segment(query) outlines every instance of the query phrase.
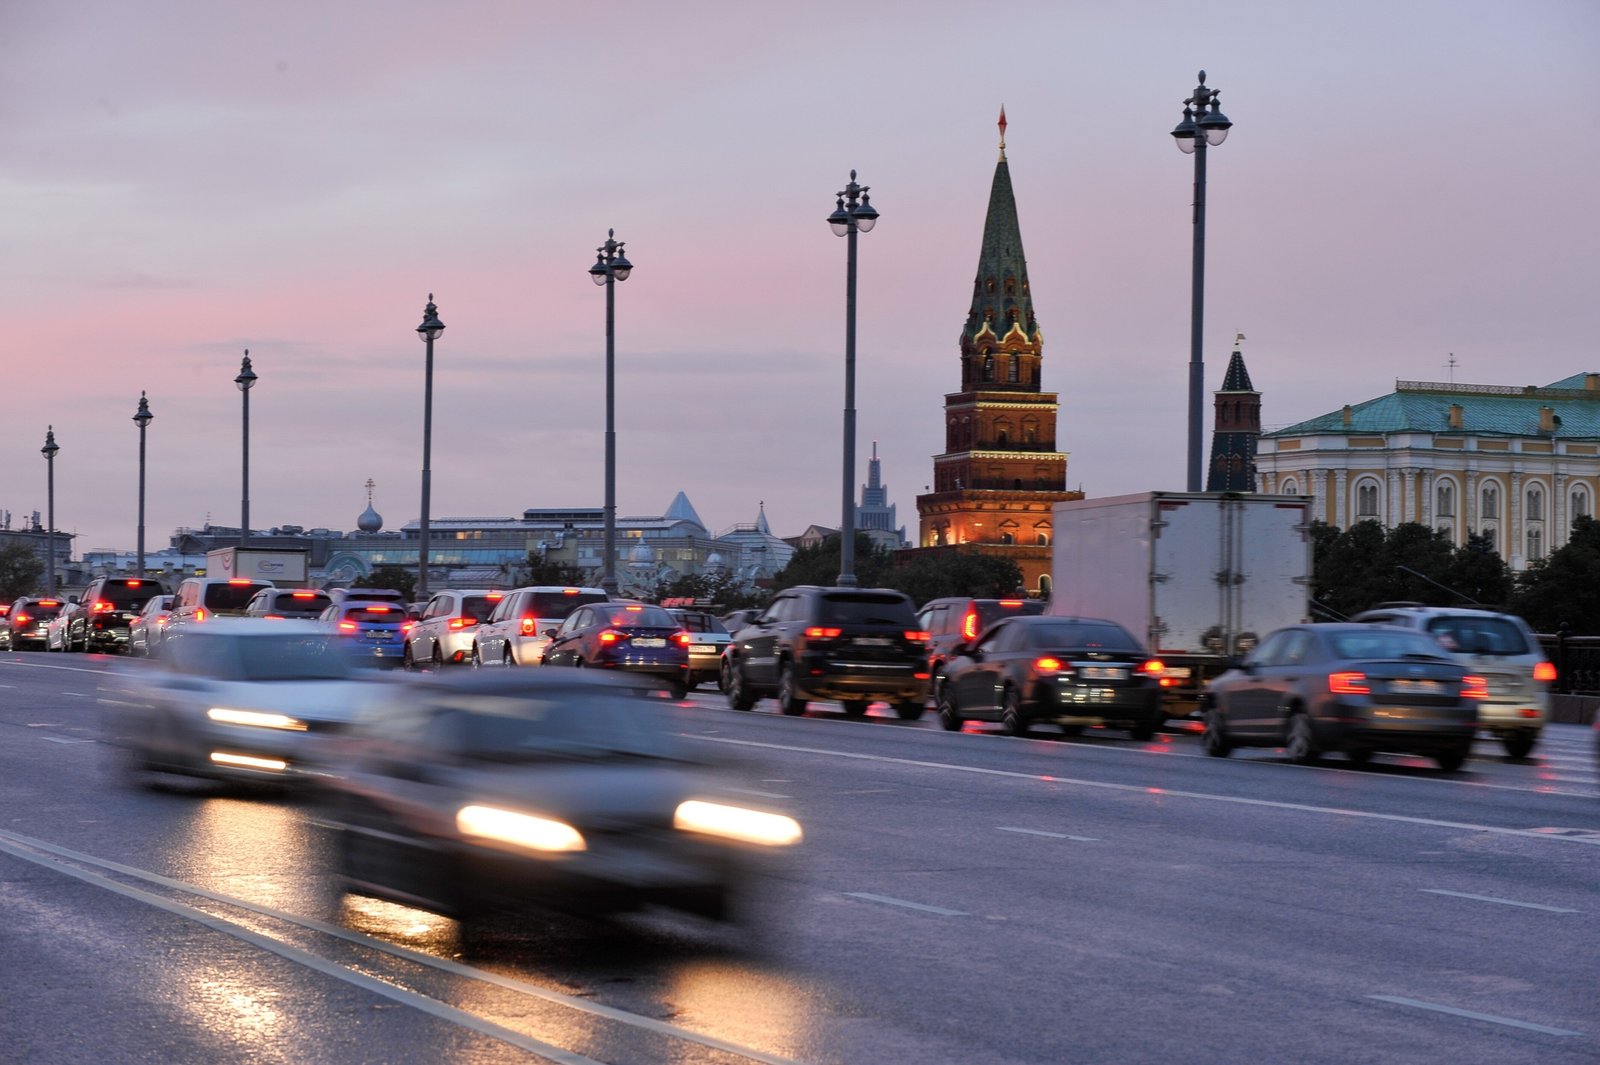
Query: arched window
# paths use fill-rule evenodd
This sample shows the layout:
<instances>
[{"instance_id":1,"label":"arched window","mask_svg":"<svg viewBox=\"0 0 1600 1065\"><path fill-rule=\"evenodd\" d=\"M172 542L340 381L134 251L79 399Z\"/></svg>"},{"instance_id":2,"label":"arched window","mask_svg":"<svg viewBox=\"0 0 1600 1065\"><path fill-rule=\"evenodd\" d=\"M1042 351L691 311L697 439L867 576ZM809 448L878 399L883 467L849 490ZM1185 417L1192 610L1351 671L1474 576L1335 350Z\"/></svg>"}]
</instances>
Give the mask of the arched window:
<instances>
[{"instance_id":1,"label":"arched window","mask_svg":"<svg viewBox=\"0 0 1600 1065\"><path fill-rule=\"evenodd\" d=\"M1580 485L1573 488L1570 499L1571 503L1570 512L1572 518L1589 515L1589 495L1586 487Z\"/></svg>"},{"instance_id":2,"label":"arched window","mask_svg":"<svg viewBox=\"0 0 1600 1065\"><path fill-rule=\"evenodd\" d=\"M1493 524L1488 524L1481 527L1479 531L1480 535L1487 539L1489 547L1499 555L1501 552L1500 541L1498 528Z\"/></svg>"},{"instance_id":3,"label":"arched window","mask_svg":"<svg viewBox=\"0 0 1600 1065\"><path fill-rule=\"evenodd\" d=\"M1299 494L1297 483L1293 478L1287 478L1283 481L1279 490L1281 494L1292 495Z\"/></svg>"},{"instance_id":4,"label":"arched window","mask_svg":"<svg viewBox=\"0 0 1600 1065\"><path fill-rule=\"evenodd\" d=\"M1018 383L1020 379L1020 358L1014 355L1008 360L1007 378L1009 383Z\"/></svg>"},{"instance_id":5,"label":"arched window","mask_svg":"<svg viewBox=\"0 0 1600 1065\"><path fill-rule=\"evenodd\" d=\"M983 363L982 378L983 382L993 382L995 372L994 359L993 355L985 355Z\"/></svg>"},{"instance_id":6,"label":"arched window","mask_svg":"<svg viewBox=\"0 0 1600 1065\"><path fill-rule=\"evenodd\" d=\"M1040 546L1049 546L1050 540L1049 533L1037 533L1037 544Z\"/></svg>"},{"instance_id":7,"label":"arched window","mask_svg":"<svg viewBox=\"0 0 1600 1065\"><path fill-rule=\"evenodd\" d=\"M1543 557L1542 529L1538 526L1529 528L1526 534L1526 541L1527 545L1526 556L1528 561L1533 561Z\"/></svg>"},{"instance_id":8,"label":"arched window","mask_svg":"<svg viewBox=\"0 0 1600 1065\"><path fill-rule=\"evenodd\" d=\"M1526 497L1525 519L1529 521L1543 521L1543 495L1541 487L1534 485L1527 488Z\"/></svg>"},{"instance_id":9,"label":"arched window","mask_svg":"<svg viewBox=\"0 0 1600 1065\"><path fill-rule=\"evenodd\" d=\"M1005 446L1009 443L1008 436L1008 430L1003 426L998 429L996 440L997 444L1001 446Z\"/></svg>"},{"instance_id":10,"label":"arched window","mask_svg":"<svg viewBox=\"0 0 1600 1065\"><path fill-rule=\"evenodd\" d=\"M1013 533L1009 531L1001 532L1000 540L1001 544L1010 545L1015 543L1015 538Z\"/></svg>"},{"instance_id":11,"label":"arched window","mask_svg":"<svg viewBox=\"0 0 1600 1065\"><path fill-rule=\"evenodd\" d=\"M1375 520L1379 518L1378 499L1378 486L1376 482L1368 480L1358 483L1356 490L1357 497L1356 516L1357 520Z\"/></svg>"},{"instance_id":12,"label":"arched window","mask_svg":"<svg viewBox=\"0 0 1600 1065\"><path fill-rule=\"evenodd\" d=\"M1482 488L1481 497L1481 518L1485 520L1495 520L1499 518L1499 498L1498 487L1493 484L1487 484Z\"/></svg>"},{"instance_id":13,"label":"arched window","mask_svg":"<svg viewBox=\"0 0 1600 1065\"><path fill-rule=\"evenodd\" d=\"M1440 518L1453 518L1455 514L1455 501L1454 486L1448 482L1437 485L1436 493L1436 515Z\"/></svg>"}]
</instances>

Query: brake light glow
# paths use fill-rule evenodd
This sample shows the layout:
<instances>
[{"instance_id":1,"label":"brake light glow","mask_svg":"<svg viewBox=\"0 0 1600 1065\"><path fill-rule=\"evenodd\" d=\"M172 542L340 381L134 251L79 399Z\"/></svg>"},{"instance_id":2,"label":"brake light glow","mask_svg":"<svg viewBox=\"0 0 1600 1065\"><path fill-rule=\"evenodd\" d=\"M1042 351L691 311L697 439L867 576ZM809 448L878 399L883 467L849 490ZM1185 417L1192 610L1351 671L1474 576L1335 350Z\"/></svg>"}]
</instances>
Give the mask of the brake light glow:
<instances>
[{"instance_id":1,"label":"brake light glow","mask_svg":"<svg viewBox=\"0 0 1600 1065\"><path fill-rule=\"evenodd\" d=\"M358 626L355 622L349 621L342 621L338 624L341 631L352 632L357 631Z\"/></svg>"},{"instance_id":2,"label":"brake light glow","mask_svg":"<svg viewBox=\"0 0 1600 1065\"><path fill-rule=\"evenodd\" d=\"M562 592L563 595L570 596L574 596L580 594L579 588L565 588Z\"/></svg>"},{"instance_id":3,"label":"brake light glow","mask_svg":"<svg viewBox=\"0 0 1600 1065\"><path fill-rule=\"evenodd\" d=\"M681 646L686 648L690 646L692 639L690 635L687 631L680 630L671 635L671 640Z\"/></svg>"},{"instance_id":4,"label":"brake light glow","mask_svg":"<svg viewBox=\"0 0 1600 1065\"><path fill-rule=\"evenodd\" d=\"M813 626L804 630L804 637L814 639L832 639L839 638L842 634L842 629L838 627L827 627Z\"/></svg>"},{"instance_id":5,"label":"brake light glow","mask_svg":"<svg viewBox=\"0 0 1600 1065\"><path fill-rule=\"evenodd\" d=\"M228 580L228 584L236 586L243 586L252 584L253 582L248 579L237 578Z\"/></svg>"},{"instance_id":6,"label":"brake light glow","mask_svg":"<svg viewBox=\"0 0 1600 1065\"><path fill-rule=\"evenodd\" d=\"M390 607L383 605L375 605L364 608L368 613L387 613L391 611Z\"/></svg>"},{"instance_id":7,"label":"brake light glow","mask_svg":"<svg viewBox=\"0 0 1600 1065\"><path fill-rule=\"evenodd\" d=\"M299 599L311 599L316 598L317 593L308 591L295 591L291 593L292 598Z\"/></svg>"},{"instance_id":8,"label":"brake light glow","mask_svg":"<svg viewBox=\"0 0 1600 1065\"><path fill-rule=\"evenodd\" d=\"M1486 678L1474 675L1467 675L1463 677L1461 694L1463 698L1487 699L1489 693Z\"/></svg>"},{"instance_id":9,"label":"brake light glow","mask_svg":"<svg viewBox=\"0 0 1600 1065\"><path fill-rule=\"evenodd\" d=\"M638 613L644 608L639 605L630 605L625 607L626 612Z\"/></svg>"},{"instance_id":10,"label":"brake light glow","mask_svg":"<svg viewBox=\"0 0 1600 1065\"><path fill-rule=\"evenodd\" d=\"M139 579L131 579L127 581L127 587L138 587L142 585L142 581Z\"/></svg>"},{"instance_id":11,"label":"brake light glow","mask_svg":"<svg viewBox=\"0 0 1600 1065\"><path fill-rule=\"evenodd\" d=\"M409 620L402 622L401 630L402 634L407 634L418 624L414 621Z\"/></svg>"},{"instance_id":12,"label":"brake light glow","mask_svg":"<svg viewBox=\"0 0 1600 1065\"><path fill-rule=\"evenodd\" d=\"M978 616L975 610L969 610L963 618L962 627L962 635L964 639L969 640L977 639L978 631Z\"/></svg>"},{"instance_id":13,"label":"brake light glow","mask_svg":"<svg viewBox=\"0 0 1600 1065\"><path fill-rule=\"evenodd\" d=\"M12 622L16 625L26 625L32 618L24 612L15 615Z\"/></svg>"},{"instance_id":14,"label":"brake light glow","mask_svg":"<svg viewBox=\"0 0 1600 1065\"><path fill-rule=\"evenodd\" d=\"M263 620L286 620L285 616L281 615L270 614L266 615L263 615Z\"/></svg>"},{"instance_id":15,"label":"brake light glow","mask_svg":"<svg viewBox=\"0 0 1600 1065\"><path fill-rule=\"evenodd\" d=\"M1063 663L1057 658L1050 656L1045 656L1036 660L1034 664L1035 671L1044 675L1053 675L1063 670Z\"/></svg>"},{"instance_id":16,"label":"brake light glow","mask_svg":"<svg viewBox=\"0 0 1600 1065\"><path fill-rule=\"evenodd\" d=\"M1552 683L1557 679L1557 670L1550 661L1542 661L1534 667L1533 679L1538 682Z\"/></svg>"},{"instance_id":17,"label":"brake light glow","mask_svg":"<svg viewBox=\"0 0 1600 1065\"><path fill-rule=\"evenodd\" d=\"M603 645L611 645L616 643L623 638L621 634L611 629L607 629L600 632L597 636L599 643Z\"/></svg>"},{"instance_id":18,"label":"brake light glow","mask_svg":"<svg viewBox=\"0 0 1600 1065\"><path fill-rule=\"evenodd\" d=\"M1161 677L1165 670L1165 665L1161 660L1152 658L1146 661L1140 665L1139 671L1148 675L1157 677Z\"/></svg>"},{"instance_id":19,"label":"brake light glow","mask_svg":"<svg viewBox=\"0 0 1600 1065\"><path fill-rule=\"evenodd\" d=\"M926 643L930 638L930 633L925 631L913 630L908 630L903 633L904 638L908 641L918 643Z\"/></svg>"},{"instance_id":20,"label":"brake light glow","mask_svg":"<svg viewBox=\"0 0 1600 1065\"><path fill-rule=\"evenodd\" d=\"M194 616L194 620L197 622L201 622L205 621L207 614L204 608L196 608Z\"/></svg>"},{"instance_id":21,"label":"brake light glow","mask_svg":"<svg viewBox=\"0 0 1600 1065\"><path fill-rule=\"evenodd\" d=\"M39 605L43 607L56 607L60 605L60 601L53 599L44 599L39 601Z\"/></svg>"},{"instance_id":22,"label":"brake light glow","mask_svg":"<svg viewBox=\"0 0 1600 1065\"><path fill-rule=\"evenodd\" d=\"M1021 607L1024 602L1020 599L1003 599L999 601L999 605L1006 607Z\"/></svg>"},{"instance_id":23,"label":"brake light glow","mask_svg":"<svg viewBox=\"0 0 1600 1065\"><path fill-rule=\"evenodd\" d=\"M520 622L520 630L522 635L527 636L534 635L536 619L531 616L524 616Z\"/></svg>"},{"instance_id":24,"label":"brake light glow","mask_svg":"<svg viewBox=\"0 0 1600 1065\"><path fill-rule=\"evenodd\" d=\"M448 627L453 630L458 630L476 625L478 622L476 618L464 616L450 619L448 623Z\"/></svg>"},{"instance_id":25,"label":"brake light glow","mask_svg":"<svg viewBox=\"0 0 1600 1065\"><path fill-rule=\"evenodd\" d=\"M1370 687L1364 673L1358 672L1337 672L1329 674L1328 681L1330 694L1370 694Z\"/></svg>"},{"instance_id":26,"label":"brake light glow","mask_svg":"<svg viewBox=\"0 0 1600 1065\"><path fill-rule=\"evenodd\" d=\"M108 613L114 608L110 602L103 600L97 600L92 605L91 612L96 613Z\"/></svg>"},{"instance_id":27,"label":"brake light glow","mask_svg":"<svg viewBox=\"0 0 1600 1065\"><path fill-rule=\"evenodd\" d=\"M484 597L491 601L500 601L503 597L503 593L491 592Z\"/></svg>"}]
</instances>

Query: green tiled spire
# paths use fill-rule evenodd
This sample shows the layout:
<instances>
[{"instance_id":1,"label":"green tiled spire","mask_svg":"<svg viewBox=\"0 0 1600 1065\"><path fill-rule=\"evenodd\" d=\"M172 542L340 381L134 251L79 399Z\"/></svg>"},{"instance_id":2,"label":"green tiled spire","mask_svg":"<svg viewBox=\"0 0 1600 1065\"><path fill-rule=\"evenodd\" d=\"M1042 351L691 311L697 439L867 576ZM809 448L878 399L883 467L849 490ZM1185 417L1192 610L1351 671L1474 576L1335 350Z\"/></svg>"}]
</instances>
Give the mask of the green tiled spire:
<instances>
[{"instance_id":1,"label":"green tiled spire","mask_svg":"<svg viewBox=\"0 0 1600 1065\"><path fill-rule=\"evenodd\" d=\"M1039 330L1035 320L1015 199L1004 148L1005 119L1002 109L1000 157L993 178L971 306L962 337L962 354L972 354L994 344L980 339L986 331L993 334L996 341L1003 339L1015 324L1035 351L1040 343Z\"/></svg>"}]
</instances>

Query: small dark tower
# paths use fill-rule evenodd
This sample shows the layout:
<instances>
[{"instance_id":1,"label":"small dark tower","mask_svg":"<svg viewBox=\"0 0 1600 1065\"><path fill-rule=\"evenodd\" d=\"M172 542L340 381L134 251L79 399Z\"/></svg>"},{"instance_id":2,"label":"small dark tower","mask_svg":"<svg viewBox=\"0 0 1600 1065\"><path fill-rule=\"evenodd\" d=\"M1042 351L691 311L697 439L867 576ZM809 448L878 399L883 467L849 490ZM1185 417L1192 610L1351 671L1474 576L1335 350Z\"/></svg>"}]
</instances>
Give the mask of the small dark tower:
<instances>
[{"instance_id":1,"label":"small dark tower","mask_svg":"<svg viewBox=\"0 0 1600 1065\"><path fill-rule=\"evenodd\" d=\"M1256 444L1261 433L1260 414L1260 393L1254 390L1239 347L1244 334L1238 334L1221 389L1214 393L1214 428L1206 490L1213 492L1256 492Z\"/></svg>"}]
</instances>

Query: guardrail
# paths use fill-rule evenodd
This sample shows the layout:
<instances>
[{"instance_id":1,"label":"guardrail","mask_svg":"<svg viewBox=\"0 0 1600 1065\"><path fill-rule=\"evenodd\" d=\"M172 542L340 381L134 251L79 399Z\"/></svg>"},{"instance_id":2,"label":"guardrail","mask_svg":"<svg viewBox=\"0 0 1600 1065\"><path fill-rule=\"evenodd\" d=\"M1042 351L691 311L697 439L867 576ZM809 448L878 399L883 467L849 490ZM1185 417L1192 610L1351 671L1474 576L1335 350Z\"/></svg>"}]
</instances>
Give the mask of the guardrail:
<instances>
[{"instance_id":1,"label":"guardrail","mask_svg":"<svg viewBox=\"0 0 1600 1065\"><path fill-rule=\"evenodd\" d=\"M1557 677L1550 690L1563 694L1600 694L1600 636L1574 636L1563 633L1553 634L1539 634L1538 638L1548 658L1556 667Z\"/></svg>"}]
</instances>

